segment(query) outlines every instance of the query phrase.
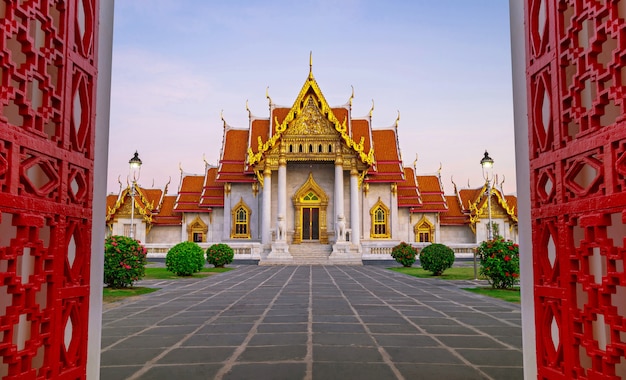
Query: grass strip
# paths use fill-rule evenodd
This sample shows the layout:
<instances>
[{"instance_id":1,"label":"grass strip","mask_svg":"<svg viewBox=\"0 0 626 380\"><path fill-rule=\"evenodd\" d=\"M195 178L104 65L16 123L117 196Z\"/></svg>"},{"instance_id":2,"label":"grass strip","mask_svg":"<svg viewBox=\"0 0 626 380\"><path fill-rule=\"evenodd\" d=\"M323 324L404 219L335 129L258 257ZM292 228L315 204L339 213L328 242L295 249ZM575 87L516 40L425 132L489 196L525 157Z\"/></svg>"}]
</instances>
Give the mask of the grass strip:
<instances>
[{"instance_id":1,"label":"grass strip","mask_svg":"<svg viewBox=\"0 0 626 380\"><path fill-rule=\"evenodd\" d=\"M474 280L474 272L473 267L453 267L446 270L444 272L441 276L435 276L430 272L423 269L419 267L412 267L408 268L404 267L391 267L390 270L419 278L436 278L446 280Z\"/></svg>"},{"instance_id":2,"label":"grass strip","mask_svg":"<svg viewBox=\"0 0 626 380\"><path fill-rule=\"evenodd\" d=\"M157 288L139 287L132 287L116 289L112 288L105 287L103 290L103 302L106 303L115 302L125 298L147 294L154 292L160 289Z\"/></svg>"},{"instance_id":3,"label":"grass strip","mask_svg":"<svg viewBox=\"0 0 626 380\"><path fill-rule=\"evenodd\" d=\"M478 288L463 288L463 290L469 291L475 293L488 296L494 298L500 299L508 302L517 303L521 303L520 293L520 289L516 287L511 289L496 289L489 287L480 287Z\"/></svg>"},{"instance_id":4,"label":"grass strip","mask_svg":"<svg viewBox=\"0 0 626 380\"><path fill-rule=\"evenodd\" d=\"M163 267L146 267L145 273L144 280L173 280L187 278L196 278L205 277L213 274L226 272L235 269L233 268L226 267L224 268L204 268L199 272L195 273L190 276L178 276L171 272L167 271L167 269Z\"/></svg>"}]
</instances>

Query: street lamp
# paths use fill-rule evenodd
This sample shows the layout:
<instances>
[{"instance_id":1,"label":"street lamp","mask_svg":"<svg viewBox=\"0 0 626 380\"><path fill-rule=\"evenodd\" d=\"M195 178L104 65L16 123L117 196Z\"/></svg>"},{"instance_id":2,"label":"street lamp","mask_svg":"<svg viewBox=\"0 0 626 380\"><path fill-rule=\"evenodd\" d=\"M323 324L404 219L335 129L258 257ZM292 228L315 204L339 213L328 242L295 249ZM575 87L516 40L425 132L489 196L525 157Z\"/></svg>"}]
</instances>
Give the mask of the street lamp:
<instances>
[{"instance_id":1,"label":"street lamp","mask_svg":"<svg viewBox=\"0 0 626 380\"><path fill-rule=\"evenodd\" d=\"M138 156L137 150L129 161L130 171L130 175L132 176L131 195L131 222L129 234L130 234L130 238L135 239L134 217L136 186L139 176L142 163Z\"/></svg>"},{"instance_id":2,"label":"street lamp","mask_svg":"<svg viewBox=\"0 0 626 380\"><path fill-rule=\"evenodd\" d=\"M494 161L488 154L489 153L485 150L484 156L480 161L483 171L483 176L486 181L487 188L486 189L488 197L488 216L489 220L488 229L488 241L493 239L492 227L491 200L491 188L492 172Z\"/></svg>"}]
</instances>

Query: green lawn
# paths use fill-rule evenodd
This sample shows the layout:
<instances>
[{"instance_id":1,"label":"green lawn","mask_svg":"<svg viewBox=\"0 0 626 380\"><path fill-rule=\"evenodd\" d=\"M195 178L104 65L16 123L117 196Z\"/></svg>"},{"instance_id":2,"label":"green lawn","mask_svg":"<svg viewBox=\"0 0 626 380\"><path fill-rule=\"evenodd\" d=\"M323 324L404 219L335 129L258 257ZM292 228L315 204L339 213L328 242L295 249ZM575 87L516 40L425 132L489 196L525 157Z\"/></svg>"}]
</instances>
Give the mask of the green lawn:
<instances>
[{"instance_id":1,"label":"green lawn","mask_svg":"<svg viewBox=\"0 0 626 380\"><path fill-rule=\"evenodd\" d=\"M520 296L520 289L516 287L511 289L496 289L489 287L481 287L479 288L462 288L464 290L484 295L491 297L500 299L508 302L517 303L521 303Z\"/></svg>"},{"instance_id":2,"label":"green lawn","mask_svg":"<svg viewBox=\"0 0 626 380\"><path fill-rule=\"evenodd\" d=\"M176 276L162 267L146 267L145 272L144 280L150 279L165 280L174 280L186 278L196 278L203 277L217 273L227 272L235 268L203 268L203 270L191 276L185 277ZM104 287L103 292L103 303L110 303L126 298L151 293L159 290L159 288L133 287L119 289L115 289Z\"/></svg>"},{"instance_id":3,"label":"green lawn","mask_svg":"<svg viewBox=\"0 0 626 380\"><path fill-rule=\"evenodd\" d=\"M184 277L178 276L172 273L167 271L165 267L146 267L146 274L143 279L145 280L150 279L159 279L166 280L188 278L193 278L204 277L211 274L227 272L235 268L224 267L226 268L203 268L202 271L196 273L191 276Z\"/></svg>"},{"instance_id":4,"label":"green lawn","mask_svg":"<svg viewBox=\"0 0 626 380\"><path fill-rule=\"evenodd\" d=\"M455 267L447 269L441 276L433 276L431 272L426 271L421 268L417 267L406 268L402 267L394 267L388 269L401 273L420 278L437 278L445 280L474 280L474 272L473 267ZM478 288L462 288L465 290L514 303L520 303L520 291L518 287L511 289L494 289L490 287L482 287ZM484 279L483 277L479 276L478 279Z\"/></svg>"},{"instance_id":5,"label":"green lawn","mask_svg":"<svg viewBox=\"0 0 626 380\"><path fill-rule=\"evenodd\" d=\"M118 301L125 298L151 293L160 289L156 288L138 287L116 289L105 287L103 290L103 302L108 303Z\"/></svg>"},{"instance_id":6,"label":"green lawn","mask_svg":"<svg viewBox=\"0 0 626 380\"><path fill-rule=\"evenodd\" d=\"M419 267L412 267L408 268L402 267L395 267L391 268L388 268L394 271L409 275L420 278L437 278L447 280L474 280L474 272L473 267L453 267L446 270L444 272L441 276L433 276L431 272L425 270Z\"/></svg>"}]
</instances>

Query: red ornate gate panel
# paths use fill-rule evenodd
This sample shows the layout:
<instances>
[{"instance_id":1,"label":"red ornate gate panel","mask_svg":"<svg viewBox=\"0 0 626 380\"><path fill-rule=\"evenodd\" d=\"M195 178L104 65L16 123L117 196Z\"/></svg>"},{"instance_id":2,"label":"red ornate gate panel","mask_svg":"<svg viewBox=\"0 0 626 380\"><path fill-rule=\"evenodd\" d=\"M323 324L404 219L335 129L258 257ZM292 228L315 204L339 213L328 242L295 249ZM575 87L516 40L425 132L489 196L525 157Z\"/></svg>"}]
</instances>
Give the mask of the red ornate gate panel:
<instances>
[{"instance_id":1,"label":"red ornate gate panel","mask_svg":"<svg viewBox=\"0 0 626 380\"><path fill-rule=\"evenodd\" d=\"M88 315L94 144L97 20L98 0L34 0L24 1L0 0L0 183L0 375L3 379L86 378Z\"/></svg>"},{"instance_id":2,"label":"red ornate gate panel","mask_svg":"<svg viewBox=\"0 0 626 380\"><path fill-rule=\"evenodd\" d=\"M530 163L535 312L538 377L542 379L622 379L626 378L626 155L626 0L605 1L591 0L527 0L525 10Z\"/></svg>"}]
</instances>

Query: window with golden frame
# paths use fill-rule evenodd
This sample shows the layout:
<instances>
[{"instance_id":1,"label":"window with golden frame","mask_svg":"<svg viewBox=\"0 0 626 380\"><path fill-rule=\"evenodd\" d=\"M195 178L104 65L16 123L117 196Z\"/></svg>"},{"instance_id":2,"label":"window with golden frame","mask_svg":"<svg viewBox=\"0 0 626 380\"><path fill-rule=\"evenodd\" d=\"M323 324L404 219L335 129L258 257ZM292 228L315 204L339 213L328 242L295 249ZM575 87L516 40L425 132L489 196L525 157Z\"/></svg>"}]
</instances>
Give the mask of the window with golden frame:
<instances>
[{"instance_id":1,"label":"window with golden frame","mask_svg":"<svg viewBox=\"0 0 626 380\"><path fill-rule=\"evenodd\" d=\"M235 238L250 239L251 235L250 232L250 219L251 211L249 207L243 202L243 199L240 199L239 203L233 207L232 212L232 224L231 238Z\"/></svg>"},{"instance_id":2,"label":"window with golden frame","mask_svg":"<svg viewBox=\"0 0 626 380\"><path fill-rule=\"evenodd\" d=\"M433 234L434 226L424 215L416 224L414 228L416 242L433 242Z\"/></svg>"},{"instance_id":3,"label":"window with golden frame","mask_svg":"<svg viewBox=\"0 0 626 380\"><path fill-rule=\"evenodd\" d=\"M370 234L371 238L390 238L389 221L389 209L379 198L377 202L370 211L372 226Z\"/></svg>"}]
</instances>

